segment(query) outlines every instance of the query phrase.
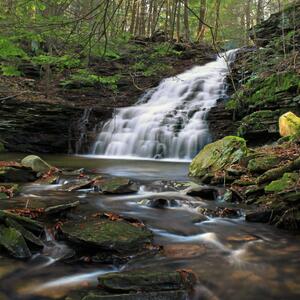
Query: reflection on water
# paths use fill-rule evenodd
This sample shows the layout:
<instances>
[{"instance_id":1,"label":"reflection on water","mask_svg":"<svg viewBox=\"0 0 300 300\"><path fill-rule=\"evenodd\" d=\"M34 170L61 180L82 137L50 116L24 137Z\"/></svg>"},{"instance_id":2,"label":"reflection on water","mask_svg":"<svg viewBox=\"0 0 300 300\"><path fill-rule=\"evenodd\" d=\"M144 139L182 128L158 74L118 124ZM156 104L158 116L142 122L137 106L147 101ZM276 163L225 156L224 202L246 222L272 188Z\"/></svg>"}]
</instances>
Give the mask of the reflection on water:
<instances>
[{"instance_id":1,"label":"reflection on water","mask_svg":"<svg viewBox=\"0 0 300 300\"><path fill-rule=\"evenodd\" d=\"M300 237L264 224L246 223L243 218L231 219L214 218L203 222L193 222L198 215L194 206L217 206L221 203L204 201L183 195L165 182L161 183L163 188L158 188L158 180L164 179L181 180L188 180L186 176L187 165L182 163L139 161L139 162L100 160L81 157L63 156L45 156L47 160L54 165L74 168L83 167L99 173L128 176L136 178L143 182L138 194L122 196L104 196L88 191L66 193L59 190L59 186L50 186L27 185L22 188L22 195L15 201L22 201L22 197L42 199L46 201L59 201L66 199L82 201L81 210L87 213L98 211L110 211L140 218L153 230L156 244L165 246L163 252L153 257L138 257L119 267L123 270L145 269L153 270L153 268L166 270L191 269L198 275L200 284L196 289L196 299L200 299L200 295L206 295L206 299L232 299L236 300L273 299L300 299ZM64 298L69 289L95 286L97 277L105 273L119 270L114 266L91 264L64 264L59 260L71 250L65 245L59 244L54 247L50 247L44 253L27 262L20 262L2 257L0 259L0 291L8 296L8 299L44 299L44 297ZM158 210L138 203L154 195L176 200L181 205ZM54 243L49 236L48 243ZM7 155L6 159L13 159Z\"/></svg>"}]
</instances>

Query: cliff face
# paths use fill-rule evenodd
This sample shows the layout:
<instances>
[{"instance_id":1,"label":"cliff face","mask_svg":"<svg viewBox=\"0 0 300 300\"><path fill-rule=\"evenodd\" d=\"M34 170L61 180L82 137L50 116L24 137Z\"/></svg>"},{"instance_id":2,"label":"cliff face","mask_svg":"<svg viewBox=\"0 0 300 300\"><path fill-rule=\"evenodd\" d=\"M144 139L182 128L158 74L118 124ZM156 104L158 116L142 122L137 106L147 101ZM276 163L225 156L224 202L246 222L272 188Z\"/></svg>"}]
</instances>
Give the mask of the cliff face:
<instances>
[{"instance_id":1,"label":"cliff face","mask_svg":"<svg viewBox=\"0 0 300 300\"><path fill-rule=\"evenodd\" d=\"M231 94L230 100L226 103L221 103L211 111L208 118L211 130L215 139L231 134L236 134L246 139L249 144L262 144L274 141L279 138L278 117L283 113L290 111L300 114L300 61L299 57L300 43L300 1L282 12L272 15L269 19L253 28L250 34L257 47L240 49L235 62L232 67L231 75L228 80Z\"/></svg>"}]
</instances>

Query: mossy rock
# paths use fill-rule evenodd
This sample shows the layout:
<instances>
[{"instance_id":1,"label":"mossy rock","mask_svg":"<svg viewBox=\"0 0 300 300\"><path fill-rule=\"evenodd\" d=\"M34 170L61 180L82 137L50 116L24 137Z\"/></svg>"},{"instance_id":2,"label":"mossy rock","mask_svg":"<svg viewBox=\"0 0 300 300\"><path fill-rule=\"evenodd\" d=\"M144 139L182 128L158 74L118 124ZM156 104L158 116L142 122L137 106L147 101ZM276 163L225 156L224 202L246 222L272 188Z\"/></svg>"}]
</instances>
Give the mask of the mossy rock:
<instances>
[{"instance_id":1,"label":"mossy rock","mask_svg":"<svg viewBox=\"0 0 300 300\"><path fill-rule=\"evenodd\" d=\"M36 180L36 173L29 169L24 168L10 167L0 167L0 182L7 183L12 183L12 182L16 183L20 183L31 182Z\"/></svg>"},{"instance_id":2,"label":"mossy rock","mask_svg":"<svg viewBox=\"0 0 300 300\"><path fill-rule=\"evenodd\" d=\"M135 193L138 191L138 187L136 183L129 179L119 177L121 178L113 178L96 180L94 183L94 186L96 190L100 191L105 194L124 194Z\"/></svg>"},{"instance_id":3,"label":"mossy rock","mask_svg":"<svg viewBox=\"0 0 300 300\"><path fill-rule=\"evenodd\" d=\"M213 173L217 171L221 170L230 165L236 163L246 156L248 151L246 144L246 141L242 138L234 136L227 136L222 139L210 144L206 145L200 152L193 160L189 167L190 175L193 176L202 177L209 173Z\"/></svg>"},{"instance_id":4,"label":"mossy rock","mask_svg":"<svg viewBox=\"0 0 300 300\"><path fill-rule=\"evenodd\" d=\"M29 155L22 159L21 164L25 167L30 168L34 171L38 173L43 173L48 171L52 168L48 163L43 160L38 156L34 155Z\"/></svg>"},{"instance_id":5,"label":"mossy rock","mask_svg":"<svg viewBox=\"0 0 300 300\"><path fill-rule=\"evenodd\" d=\"M299 137L300 137L300 118L293 113L291 112L287 112L279 118L279 125L280 135L284 137L286 136Z\"/></svg>"},{"instance_id":6,"label":"mossy rock","mask_svg":"<svg viewBox=\"0 0 300 300\"><path fill-rule=\"evenodd\" d=\"M245 138L248 140L254 141L258 138L267 140L274 137L278 137L279 133L278 121L277 121L281 111L262 110L253 113L243 118L239 127L237 131L237 135Z\"/></svg>"},{"instance_id":7,"label":"mossy rock","mask_svg":"<svg viewBox=\"0 0 300 300\"><path fill-rule=\"evenodd\" d=\"M296 185L299 180L300 177L298 173L285 173L282 177L281 179L273 181L265 187L265 191L268 192L281 192L288 189L292 188Z\"/></svg>"},{"instance_id":8,"label":"mossy rock","mask_svg":"<svg viewBox=\"0 0 300 300\"><path fill-rule=\"evenodd\" d=\"M3 143L0 142L0 153L3 152L5 152L5 149Z\"/></svg>"},{"instance_id":9,"label":"mossy rock","mask_svg":"<svg viewBox=\"0 0 300 300\"><path fill-rule=\"evenodd\" d=\"M85 250L91 250L90 248L107 251L107 250L122 253L135 252L144 248L145 244L152 242L152 232L138 223L133 223L123 219L111 220L109 218L102 216L98 217L91 217L84 221L80 222L72 221L64 223L61 230L65 239L76 244Z\"/></svg>"},{"instance_id":10,"label":"mossy rock","mask_svg":"<svg viewBox=\"0 0 300 300\"><path fill-rule=\"evenodd\" d=\"M196 278L193 273L188 271L184 272L184 276L178 271L167 272L153 271L131 271L116 273L112 273L106 274L98 278L99 283L105 290L114 291L121 291L125 292L136 291L134 292L143 291L157 291L180 290L186 290L192 287L196 282Z\"/></svg>"},{"instance_id":11,"label":"mossy rock","mask_svg":"<svg viewBox=\"0 0 300 300\"><path fill-rule=\"evenodd\" d=\"M275 167L280 163L281 159L278 157L274 155L263 155L265 156L258 157L251 160L249 162L247 167L251 173L263 173L270 169L274 168Z\"/></svg>"},{"instance_id":12,"label":"mossy rock","mask_svg":"<svg viewBox=\"0 0 300 300\"><path fill-rule=\"evenodd\" d=\"M14 228L10 227L5 227L4 225L0 225L0 245L4 248L13 256L17 258L27 258L31 257L31 253L22 235L19 231Z\"/></svg>"}]
</instances>

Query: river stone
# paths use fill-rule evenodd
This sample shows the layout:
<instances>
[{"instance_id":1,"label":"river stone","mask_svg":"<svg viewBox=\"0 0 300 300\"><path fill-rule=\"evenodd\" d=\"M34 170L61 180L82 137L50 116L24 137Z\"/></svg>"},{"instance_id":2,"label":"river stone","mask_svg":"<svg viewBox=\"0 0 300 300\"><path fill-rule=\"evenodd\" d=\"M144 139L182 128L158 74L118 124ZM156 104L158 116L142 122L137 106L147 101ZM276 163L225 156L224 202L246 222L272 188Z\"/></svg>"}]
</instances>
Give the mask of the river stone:
<instances>
[{"instance_id":1,"label":"river stone","mask_svg":"<svg viewBox=\"0 0 300 300\"><path fill-rule=\"evenodd\" d=\"M80 179L80 180L69 182L63 185L62 185L60 189L64 191L70 192L75 191L82 189L87 189L91 188L94 181L95 180L87 179Z\"/></svg>"},{"instance_id":2,"label":"river stone","mask_svg":"<svg viewBox=\"0 0 300 300\"><path fill-rule=\"evenodd\" d=\"M224 169L225 167L238 162L244 157L246 156L248 150L246 145L246 141L242 138L234 136L227 136L222 139L210 144L206 145L194 159L190 165L189 170L191 176L202 177L209 173L213 173L220 170Z\"/></svg>"},{"instance_id":3,"label":"river stone","mask_svg":"<svg viewBox=\"0 0 300 300\"><path fill-rule=\"evenodd\" d=\"M10 218L6 218L5 222L7 226L15 229L21 233L25 240L31 243L40 248L43 248L44 245L42 241L32 233L24 228L24 227L17 222Z\"/></svg>"},{"instance_id":4,"label":"river stone","mask_svg":"<svg viewBox=\"0 0 300 300\"><path fill-rule=\"evenodd\" d=\"M129 179L125 178L113 178L111 179L101 179L94 182L95 189L100 191L105 194L122 194L135 193L138 191L138 187L136 183Z\"/></svg>"},{"instance_id":5,"label":"river stone","mask_svg":"<svg viewBox=\"0 0 300 300\"><path fill-rule=\"evenodd\" d=\"M10 167L6 166L4 167L0 167L0 182L9 183L13 182L16 183L20 183L31 182L36 180L36 173L29 169L24 168Z\"/></svg>"},{"instance_id":6,"label":"river stone","mask_svg":"<svg viewBox=\"0 0 300 300\"><path fill-rule=\"evenodd\" d=\"M171 291L151 292L147 293L143 292L124 294L99 295L98 293L91 293L81 299L82 300L154 300L152 299L159 300L184 300L188 299L188 294L186 291L182 290L177 290L175 291ZM73 300L73 298L72 298L69 300Z\"/></svg>"},{"instance_id":7,"label":"river stone","mask_svg":"<svg viewBox=\"0 0 300 300\"><path fill-rule=\"evenodd\" d=\"M103 275L98 278L99 283L102 288L109 291L119 291L128 292L133 291L137 292L142 291L159 291L182 290L186 290L191 288L196 282L196 278L195 274L189 271L172 271L168 272L154 271L142 271L139 270L135 271L130 271L115 273L111 273Z\"/></svg>"},{"instance_id":8,"label":"river stone","mask_svg":"<svg viewBox=\"0 0 300 300\"><path fill-rule=\"evenodd\" d=\"M31 257L31 253L21 233L17 230L11 227L5 227L4 225L0 225L0 245L4 248L13 256L17 258L27 258Z\"/></svg>"},{"instance_id":9,"label":"river stone","mask_svg":"<svg viewBox=\"0 0 300 300\"><path fill-rule=\"evenodd\" d=\"M200 186L196 187L192 187L186 190L186 195L194 197L199 197L206 200L217 200L218 196L218 189L213 187L209 187Z\"/></svg>"},{"instance_id":10,"label":"river stone","mask_svg":"<svg viewBox=\"0 0 300 300\"><path fill-rule=\"evenodd\" d=\"M0 221L5 221L6 218L8 218L12 219L17 222L30 231L41 233L44 229L44 228L43 224L35 220L33 220L29 218L17 215L7 211L1 210L0 211Z\"/></svg>"},{"instance_id":11,"label":"river stone","mask_svg":"<svg viewBox=\"0 0 300 300\"><path fill-rule=\"evenodd\" d=\"M53 167L43 160L38 156L34 155L29 155L22 159L21 164L25 167L30 168L34 171L38 173L43 173L48 171Z\"/></svg>"},{"instance_id":12,"label":"river stone","mask_svg":"<svg viewBox=\"0 0 300 300\"><path fill-rule=\"evenodd\" d=\"M150 243L152 239L152 232L144 227L141 223L135 222L137 223L130 222L120 218L115 220L110 219L103 215L99 216L92 216L81 222L71 221L64 223L61 228L63 235L67 240L76 244L87 248L91 247L98 250L107 250L119 252L130 252L139 250L144 248L145 244Z\"/></svg>"}]
</instances>

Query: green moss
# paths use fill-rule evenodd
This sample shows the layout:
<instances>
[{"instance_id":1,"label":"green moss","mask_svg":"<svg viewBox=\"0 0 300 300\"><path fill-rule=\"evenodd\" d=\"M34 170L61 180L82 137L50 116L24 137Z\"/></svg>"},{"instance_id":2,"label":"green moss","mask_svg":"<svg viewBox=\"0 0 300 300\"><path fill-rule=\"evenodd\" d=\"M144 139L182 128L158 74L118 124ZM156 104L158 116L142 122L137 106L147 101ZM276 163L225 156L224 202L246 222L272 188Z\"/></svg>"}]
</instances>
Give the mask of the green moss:
<instances>
[{"instance_id":1,"label":"green moss","mask_svg":"<svg viewBox=\"0 0 300 300\"><path fill-rule=\"evenodd\" d=\"M213 143L206 145L200 152L193 160L191 164L189 169L190 175L202 177L208 173L215 172L237 162L246 155L248 150L246 145L246 141L242 138L234 136L228 136L224 138Z\"/></svg>"},{"instance_id":2,"label":"green moss","mask_svg":"<svg viewBox=\"0 0 300 300\"><path fill-rule=\"evenodd\" d=\"M285 173L281 179L273 181L268 185L265 187L265 191L268 192L280 192L286 190L295 186L299 179L299 174L297 173Z\"/></svg>"},{"instance_id":3,"label":"green moss","mask_svg":"<svg viewBox=\"0 0 300 300\"><path fill-rule=\"evenodd\" d=\"M253 173L263 173L266 171L275 167L279 164L281 160L279 157L272 155L264 155L264 156L256 158L253 159L249 161L248 166L249 171Z\"/></svg>"}]
</instances>

